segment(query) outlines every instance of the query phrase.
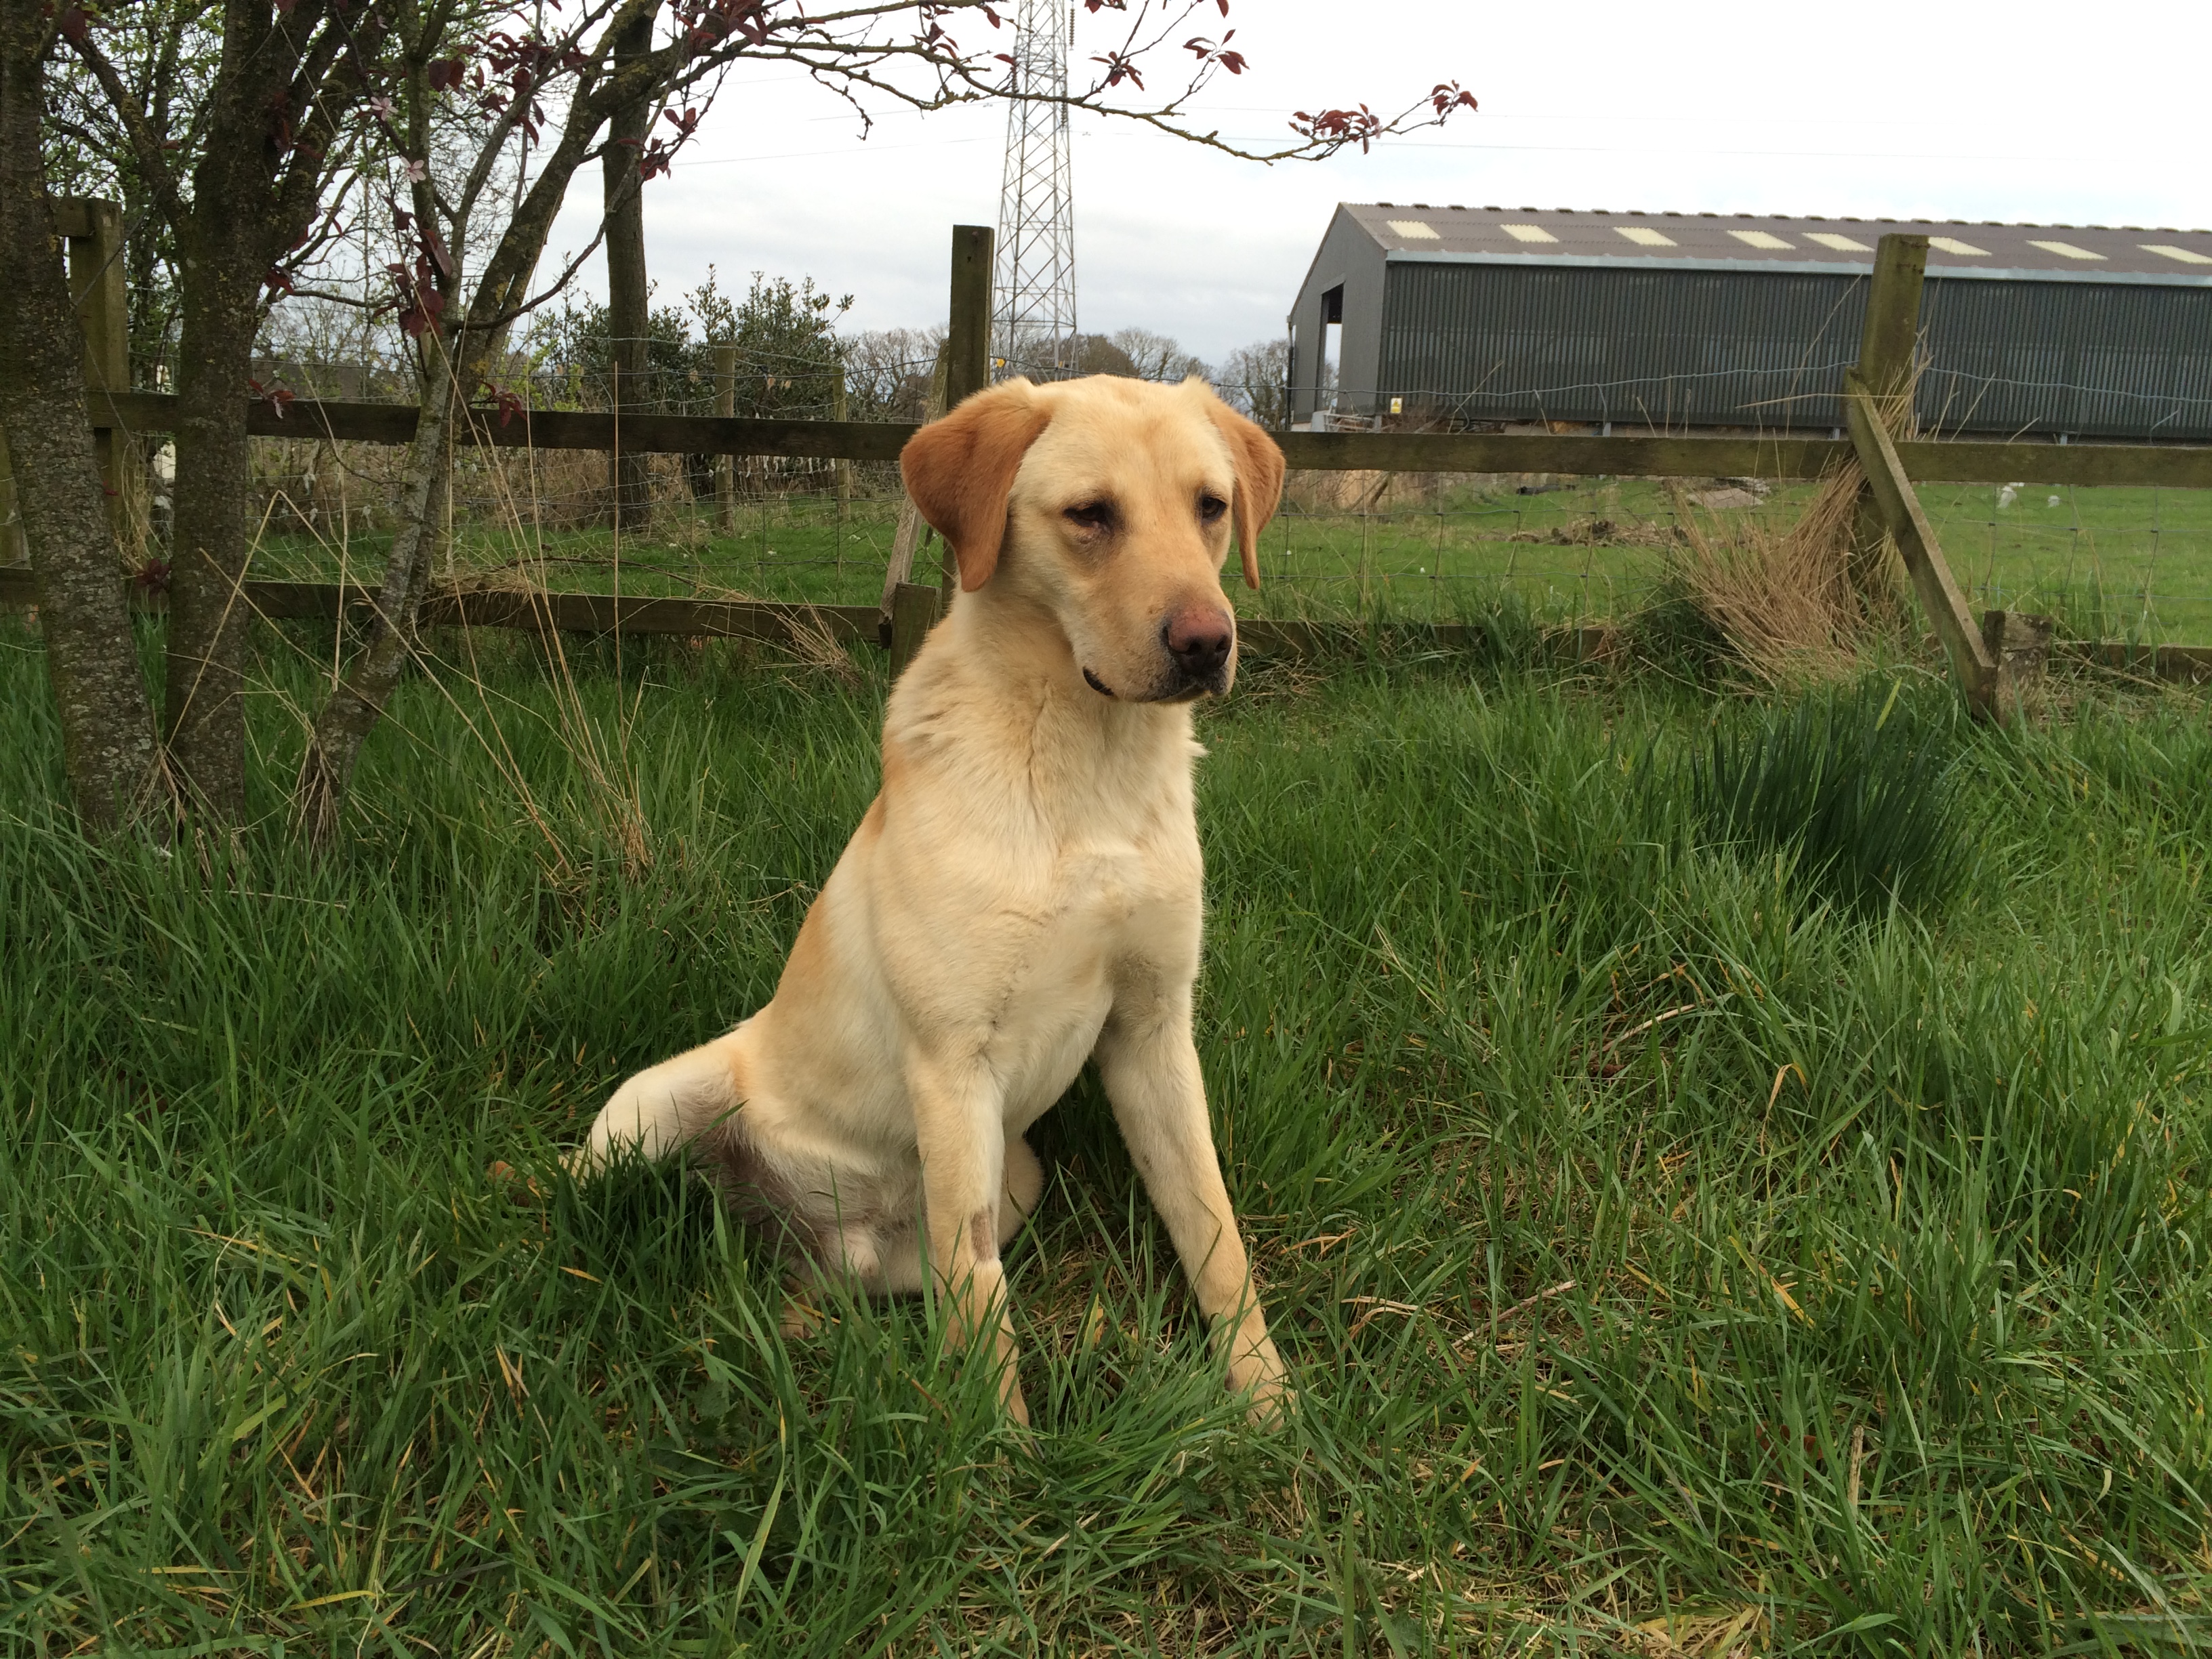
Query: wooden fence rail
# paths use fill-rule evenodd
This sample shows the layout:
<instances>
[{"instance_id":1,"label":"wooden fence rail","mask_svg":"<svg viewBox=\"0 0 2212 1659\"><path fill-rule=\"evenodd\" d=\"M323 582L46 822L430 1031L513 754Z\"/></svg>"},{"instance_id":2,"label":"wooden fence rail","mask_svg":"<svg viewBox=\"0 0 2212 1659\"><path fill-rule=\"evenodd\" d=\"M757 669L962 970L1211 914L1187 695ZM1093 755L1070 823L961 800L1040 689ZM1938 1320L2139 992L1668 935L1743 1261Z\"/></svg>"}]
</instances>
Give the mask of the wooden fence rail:
<instances>
[{"instance_id":1,"label":"wooden fence rail","mask_svg":"<svg viewBox=\"0 0 2212 1659\"><path fill-rule=\"evenodd\" d=\"M1858 368L1849 404L1850 441L1784 435L1712 436L1535 433L1285 432L1277 437L1292 469L1411 473L1550 473L1583 477L1819 478L1856 459L1868 476L1858 538L1895 536L1971 708L2002 718L2014 704L2008 681L1969 612L1916 498L1916 482L2212 488L2212 447L1903 440L1885 428L1878 404L1910 385L1927 240L1893 233L1878 247ZM443 590L425 600L422 623L602 633L787 638L800 633L880 641L901 666L957 584L946 549L941 589L911 585L895 558L883 607L816 606L591 594ZM471 408L453 429L456 441L495 447L893 462L916 428L909 423ZM945 388L951 403L988 382L992 232L963 225L953 230ZM248 431L258 435L400 445L414 439L418 413L412 404L264 398L248 404ZM245 600L267 617L337 617L368 602L366 592L325 584L248 581ZM169 395L102 391L103 377L88 374L94 426L104 436L172 430L178 401ZM2108 643L2075 653L2126 671L2195 681L2212 673L2212 653ZM1253 619L1239 626L1245 643L1257 653L1312 650L1340 629ZM1610 629L1561 629L1553 653L1580 659L1606 650ZM0 603L28 599L29 579L0 569ZM1442 649L1473 643L1466 629L1438 623L1426 635Z\"/></svg>"},{"instance_id":2,"label":"wooden fence rail","mask_svg":"<svg viewBox=\"0 0 2212 1659\"><path fill-rule=\"evenodd\" d=\"M1291 468L1304 470L1420 472L1547 472L1584 476L1814 479L1855 455L1853 443L1811 438L1528 434L1291 432L1275 434ZM596 412L524 411L502 420L497 409L472 407L456 440L491 447L611 451L682 453L892 462L916 428L912 423L624 414ZM1930 441L1896 442L1899 460L1914 481L2000 484L2018 480L2049 484L2212 489L2212 447ZM413 404L296 399L280 413L264 399L249 408L249 430L256 435L402 444L412 439L418 414ZM176 398L167 394L94 395L95 428L159 434L174 425Z\"/></svg>"}]
</instances>

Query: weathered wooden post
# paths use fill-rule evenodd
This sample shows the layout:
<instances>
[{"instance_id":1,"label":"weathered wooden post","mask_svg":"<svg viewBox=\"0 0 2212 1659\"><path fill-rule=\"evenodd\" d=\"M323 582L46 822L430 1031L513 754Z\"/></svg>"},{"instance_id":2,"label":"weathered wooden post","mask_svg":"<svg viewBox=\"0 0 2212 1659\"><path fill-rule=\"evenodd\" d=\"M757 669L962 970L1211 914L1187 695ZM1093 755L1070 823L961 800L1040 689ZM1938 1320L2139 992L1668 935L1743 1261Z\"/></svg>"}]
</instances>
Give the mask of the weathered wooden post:
<instances>
[{"instance_id":1,"label":"weathered wooden post","mask_svg":"<svg viewBox=\"0 0 2212 1659\"><path fill-rule=\"evenodd\" d=\"M1863 319L1858 374L1872 391L1893 441L1914 437L1911 401L1926 259L1925 239L1890 234L1880 239ZM1887 526L1869 490L1862 489L1855 517L1849 574L1862 596L1878 594L1886 581Z\"/></svg>"},{"instance_id":2,"label":"weathered wooden post","mask_svg":"<svg viewBox=\"0 0 2212 1659\"><path fill-rule=\"evenodd\" d=\"M2028 693L2039 689L2046 677L2050 650L2055 631L2054 618L2002 610L1984 611L1980 624L1984 644L1996 664L1998 707L2008 715L2022 708Z\"/></svg>"},{"instance_id":3,"label":"weathered wooden post","mask_svg":"<svg viewBox=\"0 0 2212 1659\"><path fill-rule=\"evenodd\" d=\"M714 457L714 484L718 526L725 535L737 532L737 506L734 480L734 457L726 453ZM734 397L738 354L735 346L717 346L714 350L717 415L727 419L734 417Z\"/></svg>"},{"instance_id":4,"label":"weathered wooden post","mask_svg":"<svg viewBox=\"0 0 2212 1659\"><path fill-rule=\"evenodd\" d=\"M833 565L837 592L843 593L843 557L846 533L849 519L852 483L850 460L842 456L833 461L835 519L833 535ZM832 401L832 418L842 424L848 420L849 416L846 369L841 356L836 367L836 378Z\"/></svg>"},{"instance_id":5,"label":"weathered wooden post","mask_svg":"<svg viewBox=\"0 0 2212 1659\"><path fill-rule=\"evenodd\" d=\"M931 627L939 620L942 597L939 587L902 581L895 586L891 603L890 645L893 675L900 674L920 649Z\"/></svg>"},{"instance_id":6,"label":"weathered wooden post","mask_svg":"<svg viewBox=\"0 0 2212 1659\"><path fill-rule=\"evenodd\" d=\"M842 530L848 521L852 493L852 465L849 459L841 456L834 461L836 517L841 533L840 546L842 550ZM840 362L833 398L833 418L841 423L849 420L848 394L843 364Z\"/></svg>"},{"instance_id":7,"label":"weathered wooden post","mask_svg":"<svg viewBox=\"0 0 2212 1659\"><path fill-rule=\"evenodd\" d=\"M989 384L989 338L994 231L986 226L955 226L952 232L947 339L939 361L926 419L934 419ZM902 672L927 629L914 623L920 603L910 595L933 591L907 580L922 528L909 501L902 504L886 580L883 607L894 677ZM935 617L948 611L959 581L953 547L943 543Z\"/></svg>"},{"instance_id":8,"label":"weathered wooden post","mask_svg":"<svg viewBox=\"0 0 2212 1659\"><path fill-rule=\"evenodd\" d=\"M995 232L988 226L956 226L953 229L946 364L945 408L950 410L989 384L989 343ZM960 583L952 546L943 544L940 563L944 603L947 611Z\"/></svg>"},{"instance_id":9,"label":"weathered wooden post","mask_svg":"<svg viewBox=\"0 0 2212 1659\"><path fill-rule=\"evenodd\" d=\"M1862 503L1859 556L1880 553L1878 526L1893 538L1970 709L1982 718L1999 718L2011 711L2000 706L1997 667L1942 556L1938 541L1897 455L1889 421L1909 431L1914 351L1928 243L1924 236L1891 233L1880 239L1858 369L1845 372L1844 401L1850 432L1869 487Z\"/></svg>"}]
</instances>

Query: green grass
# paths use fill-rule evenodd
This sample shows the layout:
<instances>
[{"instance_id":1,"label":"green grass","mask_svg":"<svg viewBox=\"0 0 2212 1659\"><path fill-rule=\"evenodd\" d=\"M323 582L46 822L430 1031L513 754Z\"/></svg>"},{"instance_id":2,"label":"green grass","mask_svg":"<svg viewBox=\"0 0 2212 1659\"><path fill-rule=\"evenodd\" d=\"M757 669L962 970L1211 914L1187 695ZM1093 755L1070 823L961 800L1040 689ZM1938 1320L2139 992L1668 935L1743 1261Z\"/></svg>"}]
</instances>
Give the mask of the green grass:
<instances>
[{"instance_id":1,"label":"green grass","mask_svg":"<svg viewBox=\"0 0 2212 1659\"><path fill-rule=\"evenodd\" d=\"M1534 496L1454 483L1419 499L1389 494L1369 514L1288 505L1262 540L1267 586L1254 595L1232 581L1232 595L1247 615L1277 616L1385 608L1397 615L1455 617L1474 593L1509 590L1541 613L1560 618L1621 617L1642 605L1651 587L1671 526L1672 501L1662 481L1580 479ZM2212 645L2212 491L2027 486L2002 510L1993 487L1928 484L1923 499L1956 576L1974 605L2053 612L2081 636ZM757 597L866 605L878 600L895 526L896 501L866 496L849 503L843 520L826 497L799 495L743 502L734 534L720 529L707 509L664 508L653 529L624 537L619 556L623 591L642 593L740 591ZM570 529L529 544L527 568L554 588L605 590L613 578L617 550L609 532ZM263 574L328 580L340 568L337 546L297 534L270 537L256 568ZM463 515L456 557L465 568L511 562L526 550L514 533ZM1814 486L1782 485L1758 511L1777 525L1793 519ZM345 560L355 574L381 556L389 537L371 533L350 538Z\"/></svg>"},{"instance_id":2,"label":"green grass","mask_svg":"<svg viewBox=\"0 0 2212 1659\"><path fill-rule=\"evenodd\" d=\"M848 692L725 646L582 653L580 725L517 635L481 642L483 684L410 683L369 750L345 848L318 868L280 834L313 637L269 635L254 728L259 824L233 845L91 851L57 817L58 745L36 648L8 621L0 636L0 1650L15 1653L615 1654L1656 1652L1623 1632L1671 1616L1689 1651L1737 1620L1758 1651L1861 1654L2173 1653L2212 1639L2206 1079L2212 735L2192 705L2079 701L2063 726L1952 737L1945 762L1971 861L1941 910L1834 908L1787 852L1717 845L1649 771L1789 714L1670 689L1419 662L1254 672L1202 724L1211 924L1198 1033L1228 1171L1301 1398L1281 1432L1254 1431L1220 1394L1181 1279L1090 1079L1039 1126L1048 1196L1009 1259L1035 1434L1000 1427L984 1375L939 1358L930 1306L843 1304L821 1338L781 1339L773 1262L679 1173L636 1170L578 1191L555 1168L614 1081L754 1008L874 784L878 679ZM582 731L633 770L651 866L625 850L622 797L574 757ZM520 1207L484 1177L494 1158L536 1172L548 1202ZM1907 674L1901 704L1943 696Z\"/></svg>"}]
</instances>

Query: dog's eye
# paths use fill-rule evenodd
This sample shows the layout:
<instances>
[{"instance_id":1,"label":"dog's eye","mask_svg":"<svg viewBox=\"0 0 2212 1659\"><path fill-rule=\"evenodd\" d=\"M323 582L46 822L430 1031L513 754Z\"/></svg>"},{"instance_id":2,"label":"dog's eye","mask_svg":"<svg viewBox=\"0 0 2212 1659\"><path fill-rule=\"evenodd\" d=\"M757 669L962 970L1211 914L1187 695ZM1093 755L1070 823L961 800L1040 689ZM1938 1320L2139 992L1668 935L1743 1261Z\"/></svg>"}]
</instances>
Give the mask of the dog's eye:
<instances>
[{"instance_id":1,"label":"dog's eye","mask_svg":"<svg viewBox=\"0 0 2212 1659\"><path fill-rule=\"evenodd\" d=\"M1091 531L1103 531L1111 529L1114 519L1113 508L1110 502L1097 501L1079 503L1064 509L1064 516L1080 528Z\"/></svg>"},{"instance_id":2,"label":"dog's eye","mask_svg":"<svg viewBox=\"0 0 2212 1659\"><path fill-rule=\"evenodd\" d=\"M1201 495L1199 502L1199 513L1202 522L1209 525L1218 522L1228 509L1228 503L1211 492Z\"/></svg>"}]
</instances>

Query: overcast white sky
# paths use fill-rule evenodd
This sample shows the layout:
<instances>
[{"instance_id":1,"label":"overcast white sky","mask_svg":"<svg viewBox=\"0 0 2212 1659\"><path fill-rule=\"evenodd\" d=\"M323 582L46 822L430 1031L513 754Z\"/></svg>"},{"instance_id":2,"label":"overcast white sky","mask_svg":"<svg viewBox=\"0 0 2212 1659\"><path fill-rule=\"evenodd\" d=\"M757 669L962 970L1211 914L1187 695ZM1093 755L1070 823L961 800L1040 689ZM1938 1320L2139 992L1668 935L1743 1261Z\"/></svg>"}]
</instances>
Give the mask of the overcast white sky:
<instances>
[{"instance_id":1,"label":"overcast white sky","mask_svg":"<svg viewBox=\"0 0 2212 1659\"><path fill-rule=\"evenodd\" d=\"M1261 144L1278 140L1290 110L1361 101L1395 110L1446 77L1464 82L1482 105L1448 126L1327 161L1257 167L1113 121L1082 120L1073 139L1079 310L1087 332L1139 325L1173 335L1206 359L1282 331L1283 319L1337 201L1410 200L1619 210L1745 211L2198 228L2212 224L2212 4L2204 0L1967 3L1963 0L1854 0L1840 6L1764 0L1593 0L1538 6L1451 0L1234 0L1230 18L1251 69L1218 83L1194 121ZM886 110L867 141L835 98L794 76L748 65L736 73L673 173L647 191L647 258L665 301L718 265L726 289L756 269L855 295L849 326L916 325L944 316L950 226L995 222L1004 149L1004 109L975 107L921 118ZM582 172L548 253L584 246L597 215L598 170ZM1107 25L1086 16L1078 27L1077 64L1107 40Z\"/></svg>"}]
</instances>

